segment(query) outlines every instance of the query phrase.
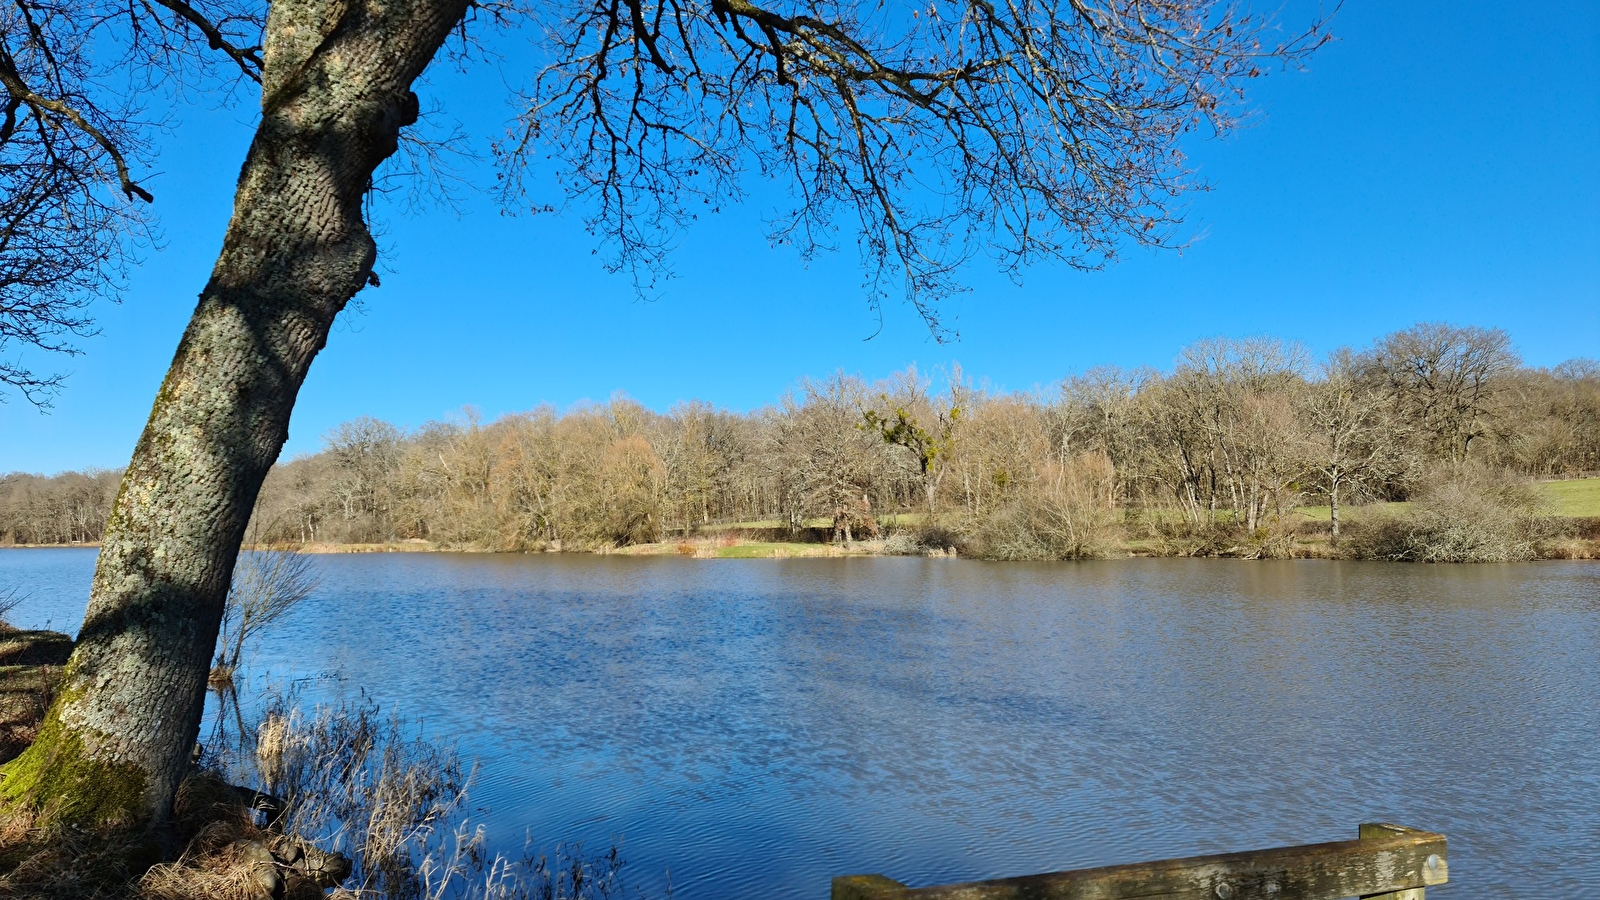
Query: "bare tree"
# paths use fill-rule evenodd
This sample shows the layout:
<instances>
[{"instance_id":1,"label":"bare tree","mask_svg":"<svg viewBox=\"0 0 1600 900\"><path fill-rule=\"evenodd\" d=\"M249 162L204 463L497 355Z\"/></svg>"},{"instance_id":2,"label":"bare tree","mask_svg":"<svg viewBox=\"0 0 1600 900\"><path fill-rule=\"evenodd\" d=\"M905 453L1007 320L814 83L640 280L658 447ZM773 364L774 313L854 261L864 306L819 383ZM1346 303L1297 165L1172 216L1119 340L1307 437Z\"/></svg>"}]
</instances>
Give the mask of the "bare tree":
<instances>
[{"instance_id":1,"label":"bare tree","mask_svg":"<svg viewBox=\"0 0 1600 900\"><path fill-rule=\"evenodd\" d=\"M1302 346L1273 338L1227 339L1219 338L1199 341L1183 350L1171 381L1188 410L1188 417L1204 437L1207 462L1213 483L1208 486L1213 514L1221 498L1215 480L1220 476L1234 520L1254 532L1270 504L1282 505L1284 491L1298 472L1300 461L1282 437L1293 428L1289 400L1302 383L1307 354Z\"/></svg>"},{"instance_id":2,"label":"bare tree","mask_svg":"<svg viewBox=\"0 0 1600 900\"><path fill-rule=\"evenodd\" d=\"M83 472L65 472L52 477L18 474L0 476L0 539L22 544L91 543L100 540L113 501L120 472L88 470Z\"/></svg>"},{"instance_id":3,"label":"bare tree","mask_svg":"<svg viewBox=\"0 0 1600 900\"><path fill-rule=\"evenodd\" d=\"M735 417L716 411L708 404L700 402L676 404L660 422L652 441L665 468L673 521L686 533L696 526L710 524L713 507L720 506L720 495L726 490L728 477L744 450L738 439Z\"/></svg>"},{"instance_id":4,"label":"bare tree","mask_svg":"<svg viewBox=\"0 0 1600 900\"><path fill-rule=\"evenodd\" d=\"M970 402L948 464L959 477L964 509L957 522L970 550L986 557L1005 559L1054 559L1100 556L1113 528L1112 467L1106 454L1100 450L1064 451L1051 409L1030 394L980 395Z\"/></svg>"},{"instance_id":5,"label":"bare tree","mask_svg":"<svg viewBox=\"0 0 1600 900\"><path fill-rule=\"evenodd\" d=\"M1458 462L1468 458L1474 441L1485 435L1494 397L1501 385L1501 378L1520 363L1504 330L1424 322L1386 336L1360 358L1366 377L1383 388L1399 414L1418 425L1419 435L1426 443L1424 449L1435 457Z\"/></svg>"},{"instance_id":6,"label":"bare tree","mask_svg":"<svg viewBox=\"0 0 1600 900\"><path fill-rule=\"evenodd\" d=\"M607 539L618 544L653 542L660 536L663 526L665 469L647 440L639 433L614 441L600 457L598 468L601 508L597 521Z\"/></svg>"},{"instance_id":7,"label":"bare tree","mask_svg":"<svg viewBox=\"0 0 1600 900\"><path fill-rule=\"evenodd\" d=\"M210 680L214 683L231 684L234 675L252 641L308 598L316 588L318 580L309 556L299 553L280 551L252 551L244 554L235 569L219 633L217 653Z\"/></svg>"},{"instance_id":8,"label":"bare tree","mask_svg":"<svg viewBox=\"0 0 1600 900\"><path fill-rule=\"evenodd\" d=\"M889 384L878 392L879 409L867 408L863 411L863 423L866 428L879 434L886 444L903 447L912 455L922 490L927 513L935 513L937 488L943 473L942 460L949 454L955 429L961 419L962 409L954 397L936 398L929 395L930 382L912 367L891 377Z\"/></svg>"},{"instance_id":9,"label":"bare tree","mask_svg":"<svg viewBox=\"0 0 1600 900\"><path fill-rule=\"evenodd\" d=\"M1545 406L1547 419L1559 423L1569 435L1553 454L1546 471L1589 472L1600 471L1600 361L1587 358L1574 358L1559 364L1552 372L1557 389L1556 396Z\"/></svg>"},{"instance_id":10,"label":"bare tree","mask_svg":"<svg viewBox=\"0 0 1600 900\"><path fill-rule=\"evenodd\" d=\"M185 82L215 84L217 77L258 79L261 6L254 2L160 0L144 3L119 3L108 0L12 0L0 9L0 268L0 354L33 351L75 354L74 339L94 333L88 309L93 300L116 297L131 254L148 235L148 204L154 199L136 173L152 156L148 135L155 122L144 116L138 97L151 89ZM18 355L0 359L0 381L43 406L61 385L62 375L36 372Z\"/></svg>"},{"instance_id":11,"label":"bare tree","mask_svg":"<svg viewBox=\"0 0 1600 900\"><path fill-rule=\"evenodd\" d=\"M492 494L499 513L501 535L504 543L515 549L541 547L559 539L556 500L560 487L558 462L561 446L556 434L556 415L550 407L544 406L529 412L509 417L501 423L501 437L492 474Z\"/></svg>"},{"instance_id":12,"label":"bare tree","mask_svg":"<svg viewBox=\"0 0 1600 900\"><path fill-rule=\"evenodd\" d=\"M360 537L347 536L345 540L371 540L389 532L390 509L386 499L393 494L387 488L397 466L401 433L393 426L367 415L340 425L323 439L336 471L335 490L347 533L352 529L364 535Z\"/></svg>"},{"instance_id":13,"label":"bare tree","mask_svg":"<svg viewBox=\"0 0 1600 900\"><path fill-rule=\"evenodd\" d=\"M1404 441L1403 425L1390 415L1382 396L1361 384L1355 376L1353 358L1346 352L1333 354L1325 368L1323 378L1310 386L1301 401L1301 417L1307 433L1307 458L1312 471L1329 497L1332 539L1337 543L1340 535L1340 501L1342 492L1388 475Z\"/></svg>"},{"instance_id":14,"label":"bare tree","mask_svg":"<svg viewBox=\"0 0 1600 900\"><path fill-rule=\"evenodd\" d=\"M262 480L283 446L294 399L337 314L370 279L377 249L367 227L365 203L376 168L397 150L399 131L417 119L418 100L409 87L463 17L468 0L412 0L378 5L316 0L276 0L266 18L264 39L236 45L223 31L225 5L73 3L55 11L91 23L97 15L146 17L105 34L141 61L160 54L167 36L178 51L210 44L261 81L261 120L241 174L222 253L201 296L126 473L98 559L89 605L64 686L33 746L7 766L0 797L79 821L166 820L199 727L205 684L237 553ZM112 134L68 117L68 123L118 159L128 157ZM162 9L175 16L171 31L146 25ZM246 21L259 22L262 6L249 3ZM138 187L116 164L124 189Z\"/></svg>"},{"instance_id":15,"label":"bare tree","mask_svg":"<svg viewBox=\"0 0 1600 900\"><path fill-rule=\"evenodd\" d=\"M798 528L807 513L820 515L831 520L833 540L848 542L865 533L877 533L876 517L872 510L871 493L883 462L883 444L876 434L869 434L860 427L866 388L859 378L838 372L824 380L803 379L800 397L786 396L774 436L776 454L790 483L788 510L790 529Z\"/></svg>"},{"instance_id":16,"label":"bare tree","mask_svg":"<svg viewBox=\"0 0 1600 900\"><path fill-rule=\"evenodd\" d=\"M1102 365L1066 379L1061 384L1056 427L1062 459L1089 449L1105 453L1112 466L1112 497L1125 504L1130 501L1147 430L1140 399L1141 392L1160 378L1150 369L1130 370Z\"/></svg>"}]
</instances>

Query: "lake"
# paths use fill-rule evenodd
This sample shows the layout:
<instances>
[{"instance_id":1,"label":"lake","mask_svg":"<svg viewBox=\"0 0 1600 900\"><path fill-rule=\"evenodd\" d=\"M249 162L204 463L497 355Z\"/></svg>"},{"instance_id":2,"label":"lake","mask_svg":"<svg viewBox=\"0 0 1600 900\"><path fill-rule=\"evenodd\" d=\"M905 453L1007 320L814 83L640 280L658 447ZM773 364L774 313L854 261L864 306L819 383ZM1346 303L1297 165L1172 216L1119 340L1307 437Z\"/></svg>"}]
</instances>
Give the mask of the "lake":
<instances>
[{"instance_id":1,"label":"lake","mask_svg":"<svg viewBox=\"0 0 1600 900\"><path fill-rule=\"evenodd\" d=\"M705 560L608 556L395 554L318 556L318 593L260 644L250 671L281 683L301 678L313 700L367 692L479 762L472 804L485 807L491 838L508 852L580 839L591 851L619 842L631 885L688 899L753 896L823 900L835 874L878 872L918 885L1351 837L1360 821L1391 821L1448 835L1451 882L1439 897L1600 896L1600 564L1450 566L1308 561L1124 560L1050 565L905 558ZM84 608L94 550L0 550L0 583L30 592L12 618L23 626L75 629Z\"/></svg>"}]
</instances>

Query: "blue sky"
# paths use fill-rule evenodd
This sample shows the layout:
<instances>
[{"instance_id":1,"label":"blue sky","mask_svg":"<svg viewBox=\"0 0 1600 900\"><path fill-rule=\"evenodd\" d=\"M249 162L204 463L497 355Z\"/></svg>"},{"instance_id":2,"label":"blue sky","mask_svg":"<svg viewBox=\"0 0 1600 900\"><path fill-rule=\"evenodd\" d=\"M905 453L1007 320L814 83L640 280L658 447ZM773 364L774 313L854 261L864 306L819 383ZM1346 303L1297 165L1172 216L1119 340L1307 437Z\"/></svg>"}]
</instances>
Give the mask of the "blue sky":
<instances>
[{"instance_id":1,"label":"blue sky","mask_svg":"<svg viewBox=\"0 0 1600 900\"><path fill-rule=\"evenodd\" d=\"M913 363L925 370L959 362L967 374L1007 389L1027 389L1099 363L1167 367L1182 346L1204 336L1270 334L1301 341L1319 353L1426 320L1503 327L1529 365L1600 354L1600 8L1591 0L1523 7L1501 3L1348 0L1333 21L1336 37L1300 71L1277 72L1253 85L1258 120L1226 139L1195 142L1190 156L1214 189L1188 200L1191 246L1182 253L1132 251L1106 272L1080 273L1059 265L1036 266L1016 285L980 258L966 274L972 291L943 305L961 339L937 345L909 307L886 305L882 325L866 306L854 248L807 264L763 240L761 199L696 224L675 254L676 277L655 301L639 302L625 276L606 275L576 216L504 216L488 196L467 192L458 215L435 207L416 213L381 206L384 282L339 322L300 395L284 457L316 451L329 428L365 413L410 427L475 406L486 419L546 402L561 407L623 391L656 410L693 397L741 411L770 403L799 377L842 369L876 379ZM0 471L48 471L124 464L222 239L237 170L250 136L249 110L196 107L165 140L153 187L164 230L163 249L147 254L122 304L97 308L102 334L83 342L84 356L59 362L72 376L48 415L13 397L0 408ZM498 134L509 111L498 73L480 67L465 76L438 74L423 92L480 139ZM1284 18L1303 21L1308 10L1290 4Z\"/></svg>"}]
</instances>

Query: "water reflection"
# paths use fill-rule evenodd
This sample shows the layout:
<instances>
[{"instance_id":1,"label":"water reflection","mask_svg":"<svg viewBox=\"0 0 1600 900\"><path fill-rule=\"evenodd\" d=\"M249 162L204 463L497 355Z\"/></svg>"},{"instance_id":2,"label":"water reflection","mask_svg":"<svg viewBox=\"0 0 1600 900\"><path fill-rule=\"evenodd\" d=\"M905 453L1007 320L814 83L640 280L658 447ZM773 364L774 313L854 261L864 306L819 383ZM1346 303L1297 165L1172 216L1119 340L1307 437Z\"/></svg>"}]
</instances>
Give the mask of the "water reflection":
<instances>
[{"instance_id":1,"label":"water reflection","mask_svg":"<svg viewBox=\"0 0 1600 900\"><path fill-rule=\"evenodd\" d=\"M343 556L321 558L322 591L262 646L257 664L279 679L333 672L344 677L309 682L320 697L364 687L480 759L479 802L508 848L582 836L592 848L620 836L636 884L670 874L679 897L825 897L830 874L876 870L918 884L1351 836L1358 821L1389 820L1445 832L1452 840L1450 896L1515 896L1600 889L1600 743L1593 706L1600 683L1600 568L1588 563L1463 567L1161 560L1045 565L906 559L704 561L605 557ZM50 578L85 591L91 558L0 552L0 578ZM70 592L63 586L52 615L72 622Z\"/></svg>"}]
</instances>

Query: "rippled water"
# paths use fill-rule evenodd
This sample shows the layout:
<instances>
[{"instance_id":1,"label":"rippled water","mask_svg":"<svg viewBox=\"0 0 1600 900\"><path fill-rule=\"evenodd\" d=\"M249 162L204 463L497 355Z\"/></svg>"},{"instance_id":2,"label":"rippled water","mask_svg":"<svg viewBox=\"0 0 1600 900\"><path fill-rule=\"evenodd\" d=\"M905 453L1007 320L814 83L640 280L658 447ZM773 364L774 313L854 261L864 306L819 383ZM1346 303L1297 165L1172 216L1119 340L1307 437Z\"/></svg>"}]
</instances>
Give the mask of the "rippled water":
<instances>
[{"instance_id":1,"label":"rippled water","mask_svg":"<svg viewBox=\"0 0 1600 900\"><path fill-rule=\"evenodd\" d=\"M507 850L581 838L590 849L620 841L632 883L659 897L668 875L678 898L825 898L831 875L875 871L917 885L1353 836L1359 821L1388 820L1449 835L1452 885L1429 892L1444 897L1600 896L1600 565L1580 563L1460 567L1346 563L1137 560L1044 565L915 559L692 560L573 556L378 555L319 557L320 592L260 648L256 671L305 678L323 697L364 688L480 761L474 803L488 807L491 832ZM93 551L0 551L0 586L24 584L33 594L14 619L72 627L81 615Z\"/></svg>"}]
</instances>

